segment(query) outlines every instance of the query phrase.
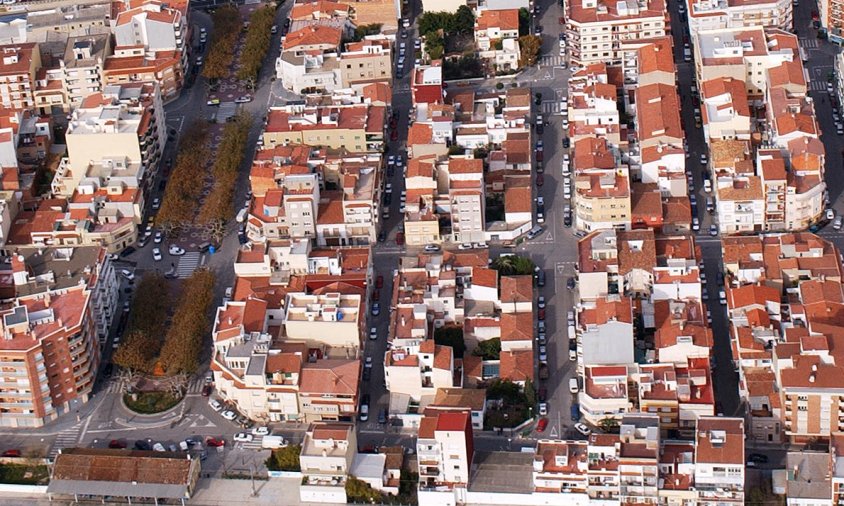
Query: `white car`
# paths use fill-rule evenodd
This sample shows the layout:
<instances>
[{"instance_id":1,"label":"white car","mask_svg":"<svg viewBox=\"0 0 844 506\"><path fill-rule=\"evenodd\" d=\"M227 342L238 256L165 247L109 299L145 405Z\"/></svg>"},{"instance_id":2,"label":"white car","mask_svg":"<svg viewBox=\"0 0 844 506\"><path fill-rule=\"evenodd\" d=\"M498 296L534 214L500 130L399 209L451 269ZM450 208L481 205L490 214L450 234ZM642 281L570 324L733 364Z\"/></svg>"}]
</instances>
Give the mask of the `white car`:
<instances>
[{"instance_id":1,"label":"white car","mask_svg":"<svg viewBox=\"0 0 844 506\"><path fill-rule=\"evenodd\" d=\"M163 240L163 236L162 232L158 231L156 232L155 233L154 240L153 240L155 244L160 244Z\"/></svg>"},{"instance_id":2,"label":"white car","mask_svg":"<svg viewBox=\"0 0 844 506\"><path fill-rule=\"evenodd\" d=\"M584 424L582 423L576 423L574 426L575 430L576 430L581 434L588 437L591 433L592 432L590 428Z\"/></svg>"},{"instance_id":3,"label":"white car","mask_svg":"<svg viewBox=\"0 0 844 506\"><path fill-rule=\"evenodd\" d=\"M266 426L258 426L252 429L252 434L256 436L264 436L269 434L269 428Z\"/></svg>"},{"instance_id":4,"label":"white car","mask_svg":"<svg viewBox=\"0 0 844 506\"><path fill-rule=\"evenodd\" d=\"M133 273L126 269L121 270L121 275L126 279L130 281L133 281L135 277L134 273Z\"/></svg>"},{"instance_id":5,"label":"white car","mask_svg":"<svg viewBox=\"0 0 844 506\"><path fill-rule=\"evenodd\" d=\"M377 340L377 331L376 327L372 327L370 330L369 339L372 340Z\"/></svg>"},{"instance_id":6,"label":"white car","mask_svg":"<svg viewBox=\"0 0 844 506\"><path fill-rule=\"evenodd\" d=\"M221 403L215 399L210 399L208 403L211 408L215 411L219 411L223 408L222 407Z\"/></svg>"},{"instance_id":7,"label":"white car","mask_svg":"<svg viewBox=\"0 0 844 506\"><path fill-rule=\"evenodd\" d=\"M175 256L181 256L185 254L185 250L175 245L171 245L168 250L170 255Z\"/></svg>"},{"instance_id":8,"label":"white car","mask_svg":"<svg viewBox=\"0 0 844 506\"><path fill-rule=\"evenodd\" d=\"M546 303L545 298L544 296L539 296L537 300L537 304L539 309L542 309L546 307Z\"/></svg>"},{"instance_id":9,"label":"white car","mask_svg":"<svg viewBox=\"0 0 844 506\"><path fill-rule=\"evenodd\" d=\"M157 248L153 248L152 252L154 261L161 261L162 259L162 255L160 249L156 247Z\"/></svg>"},{"instance_id":10,"label":"white car","mask_svg":"<svg viewBox=\"0 0 844 506\"><path fill-rule=\"evenodd\" d=\"M440 250L440 246L435 244L428 244L423 248L425 252L437 252Z\"/></svg>"},{"instance_id":11,"label":"white car","mask_svg":"<svg viewBox=\"0 0 844 506\"><path fill-rule=\"evenodd\" d=\"M825 211L826 219L831 221L834 220L835 217L835 213L833 209L828 209Z\"/></svg>"},{"instance_id":12,"label":"white car","mask_svg":"<svg viewBox=\"0 0 844 506\"><path fill-rule=\"evenodd\" d=\"M547 402L541 402L538 407L539 409L539 415L542 416L546 416L548 412L547 406Z\"/></svg>"},{"instance_id":13,"label":"white car","mask_svg":"<svg viewBox=\"0 0 844 506\"><path fill-rule=\"evenodd\" d=\"M252 101L252 96L250 95L244 95L236 98L235 101L237 103L247 103Z\"/></svg>"},{"instance_id":14,"label":"white car","mask_svg":"<svg viewBox=\"0 0 844 506\"><path fill-rule=\"evenodd\" d=\"M153 210L157 210L160 208L161 202L160 198L154 198L152 204L152 208Z\"/></svg>"},{"instance_id":15,"label":"white car","mask_svg":"<svg viewBox=\"0 0 844 506\"><path fill-rule=\"evenodd\" d=\"M222 412L221 416L225 419L230 421L235 419L237 415L234 411L230 410L227 410Z\"/></svg>"},{"instance_id":16,"label":"white car","mask_svg":"<svg viewBox=\"0 0 844 506\"><path fill-rule=\"evenodd\" d=\"M365 360L365 368L372 368L373 363L372 358L371 356L367 356Z\"/></svg>"},{"instance_id":17,"label":"white car","mask_svg":"<svg viewBox=\"0 0 844 506\"><path fill-rule=\"evenodd\" d=\"M233 440L237 442L251 442L253 439L253 435L248 433L242 432L241 432L234 435Z\"/></svg>"}]
</instances>

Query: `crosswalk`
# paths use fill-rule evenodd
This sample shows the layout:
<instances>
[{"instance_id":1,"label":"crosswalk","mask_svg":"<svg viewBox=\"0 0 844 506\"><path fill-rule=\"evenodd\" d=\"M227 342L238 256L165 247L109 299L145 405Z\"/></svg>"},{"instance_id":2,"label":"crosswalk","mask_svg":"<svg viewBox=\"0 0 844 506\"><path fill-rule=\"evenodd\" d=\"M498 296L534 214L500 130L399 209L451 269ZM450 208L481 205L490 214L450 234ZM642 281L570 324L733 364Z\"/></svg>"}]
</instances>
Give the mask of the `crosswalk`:
<instances>
[{"instance_id":1,"label":"crosswalk","mask_svg":"<svg viewBox=\"0 0 844 506\"><path fill-rule=\"evenodd\" d=\"M78 445L79 437L83 424L80 422L69 428L59 432L48 454L48 459L55 459L61 449L66 448L75 447Z\"/></svg>"},{"instance_id":2,"label":"crosswalk","mask_svg":"<svg viewBox=\"0 0 844 506\"><path fill-rule=\"evenodd\" d=\"M827 86L825 81L817 79L809 81L808 86L810 91L827 91Z\"/></svg>"},{"instance_id":3,"label":"crosswalk","mask_svg":"<svg viewBox=\"0 0 844 506\"><path fill-rule=\"evenodd\" d=\"M565 57L557 55L544 55L540 57L539 64L540 66L557 67L561 66L564 61L565 63Z\"/></svg>"},{"instance_id":4,"label":"crosswalk","mask_svg":"<svg viewBox=\"0 0 844 506\"><path fill-rule=\"evenodd\" d=\"M556 114L560 112L560 101L545 101L541 103L541 112L544 114Z\"/></svg>"},{"instance_id":5,"label":"crosswalk","mask_svg":"<svg viewBox=\"0 0 844 506\"><path fill-rule=\"evenodd\" d=\"M799 41L800 46L806 49L814 49L818 48L818 40L815 38L801 38Z\"/></svg>"},{"instance_id":6,"label":"crosswalk","mask_svg":"<svg viewBox=\"0 0 844 506\"><path fill-rule=\"evenodd\" d=\"M189 278L198 266L201 258L201 253L197 252L187 252L180 257L178 263L176 272L179 279Z\"/></svg>"},{"instance_id":7,"label":"crosswalk","mask_svg":"<svg viewBox=\"0 0 844 506\"><path fill-rule=\"evenodd\" d=\"M196 394L200 393L205 383L203 377L194 377L189 381L187 388L187 394ZM123 393L122 382L116 378L113 378L106 384L104 389L106 393L118 394Z\"/></svg>"}]
</instances>

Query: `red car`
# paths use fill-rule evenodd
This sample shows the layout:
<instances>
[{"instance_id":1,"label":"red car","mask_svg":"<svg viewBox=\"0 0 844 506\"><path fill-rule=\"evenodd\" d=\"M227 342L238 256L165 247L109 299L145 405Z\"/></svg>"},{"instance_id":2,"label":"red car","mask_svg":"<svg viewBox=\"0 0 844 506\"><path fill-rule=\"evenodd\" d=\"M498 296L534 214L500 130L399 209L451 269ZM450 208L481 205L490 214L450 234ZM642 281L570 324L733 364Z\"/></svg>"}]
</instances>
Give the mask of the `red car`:
<instances>
[{"instance_id":1,"label":"red car","mask_svg":"<svg viewBox=\"0 0 844 506\"><path fill-rule=\"evenodd\" d=\"M376 288L380 289L381 288L383 287L384 281L382 274L376 277Z\"/></svg>"},{"instance_id":2,"label":"red car","mask_svg":"<svg viewBox=\"0 0 844 506\"><path fill-rule=\"evenodd\" d=\"M547 427L548 423L548 419L546 418L541 418L537 424L536 428L536 432L543 432Z\"/></svg>"},{"instance_id":3,"label":"red car","mask_svg":"<svg viewBox=\"0 0 844 506\"><path fill-rule=\"evenodd\" d=\"M207 384L205 385L204 385L201 392L202 396L206 397L210 396L211 393L213 388L211 384Z\"/></svg>"},{"instance_id":4,"label":"red car","mask_svg":"<svg viewBox=\"0 0 844 506\"><path fill-rule=\"evenodd\" d=\"M376 289L372 292L371 300L374 302L380 300L380 290Z\"/></svg>"},{"instance_id":5,"label":"red car","mask_svg":"<svg viewBox=\"0 0 844 506\"><path fill-rule=\"evenodd\" d=\"M395 141L394 142L398 140L398 131L394 129L391 133L391 141Z\"/></svg>"},{"instance_id":6,"label":"red car","mask_svg":"<svg viewBox=\"0 0 844 506\"><path fill-rule=\"evenodd\" d=\"M543 186L544 182L544 175L542 174L537 174L536 179L536 185L540 187Z\"/></svg>"},{"instance_id":7,"label":"red car","mask_svg":"<svg viewBox=\"0 0 844 506\"><path fill-rule=\"evenodd\" d=\"M402 232L398 232L396 235L395 241L397 245L401 246L404 245L404 235Z\"/></svg>"},{"instance_id":8,"label":"red car","mask_svg":"<svg viewBox=\"0 0 844 506\"><path fill-rule=\"evenodd\" d=\"M9 449L11 450L7 450L2 453L2 457L13 457L18 458L16 457L21 457L22 455L21 451L17 449Z\"/></svg>"},{"instance_id":9,"label":"red car","mask_svg":"<svg viewBox=\"0 0 844 506\"><path fill-rule=\"evenodd\" d=\"M208 437L206 440L206 445L210 447L223 447L225 444L225 440L221 438L219 439L212 437Z\"/></svg>"},{"instance_id":10,"label":"red car","mask_svg":"<svg viewBox=\"0 0 844 506\"><path fill-rule=\"evenodd\" d=\"M109 443L108 447L112 449L125 449L127 446L126 442L121 440L116 439L112 439Z\"/></svg>"},{"instance_id":11,"label":"red car","mask_svg":"<svg viewBox=\"0 0 844 506\"><path fill-rule=\"evenodd\" d=\"M538 309L538 320L543 321L545 320L545 309Z\"/></svg>"}]
</instances>

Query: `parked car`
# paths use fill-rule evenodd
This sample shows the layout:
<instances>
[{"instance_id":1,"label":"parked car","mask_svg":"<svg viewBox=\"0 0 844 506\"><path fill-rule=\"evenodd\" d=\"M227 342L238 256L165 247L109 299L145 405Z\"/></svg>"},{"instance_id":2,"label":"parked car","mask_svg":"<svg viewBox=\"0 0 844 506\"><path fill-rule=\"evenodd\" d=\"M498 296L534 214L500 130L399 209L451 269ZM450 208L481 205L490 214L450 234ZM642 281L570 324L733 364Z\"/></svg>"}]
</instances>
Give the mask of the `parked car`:
<instances>
[{"instance_id":1,"label":"parked car","mask_svg":"<svg viewBox=\"0 0 844 506\"><path fill-rule=\"evenodd\" d=\"M112 449L124 449L127 447L127 443L123 440L116 439L112 439L109 443L108 447Z\"/></svg>"},{"instance_id":2,"label":"parked car","mask_svg":"<svg viewBox=\"0 0 844 506\"><path fill-rule=\"evenodd\" d=\"M206 445L210 447L221 447L225 446L225 440L221 438L209 437L206 440Z\"/></svg>"},{"instance_id":3,"label":"parked car","mask_svg":"<svg viewBox=\"0 0 844 506\"><path fill-rule=\"evenodd\" d=\"M548 419L546 418L540 418L539 422L538 422L535 430L540 433L544 431L547 427L548 423Z\"/></svg>"},{"instance_id":4,"label":"parked car","mask_svg":"<svg viewBox=\"0 0 844 506\"><path fill-rule=\"evenodd\" d=\"M157 248L153 248L152 253L154 261L161 261L163 257L162 256L160 249L160 248L155 247Z\"/></svg>"},{"instance_id":5,"label":"parked car","mask_svg":"<svg viewBox=\"0 0 844 506\"><path fill-rule=\"evenodd\" d=\"M235 412L231 410L225 410L227 411L223 411L221 415L224 419L228 420L233 421L237 416Z\"/></svg>"},{"instance_id":6,"label":"parked car","mask_svg":"<svg viewBox=\"0 0 844 506\"><path fill-rule=\"evenodd\" d=\"M170 245L168 251L170 255L175 256L181 256L185 254L185 250L182 248L178 246L174 245Z\"/></svg>"},{"instance_id":7,"label":"parked car","mask_svg":"<svg viewBox=\"0 0 844 506\"><path fill-rule=\"evenodd\" d=\"M254 439L253 435L248 433L242 432L235 434L233 438L235 442L250 442Z\"/></svg>"},{"instance_id":8,"label":"parked car","mask_svg":"<svg viewBox=\"0 0 844 506\"><path fill-rule=\"evenodd\" d=\"M209 397L213 389L213 385L204 385L201 392L202 396Z\"/></svg>"},{"instance_id":9,"label":"parked car","mask_svg":"<svg viewBox=\"0 0 844 506\"><path fill-rule=\"evenodd\" d=\"M378 316L380 313L380 302L376 302L372 304L371 309L371 314L374 316Z\"/></svg>"},{"instance_id":10,"label":"parked car","mask_svg":"<svg viewBox=\"0 0 844 506\"><path fill-rule=\"evenodd\" d=\"M574 426L575 430L576 430L581 434L588 437L592 432L590 428L584 424L582 423L576 423Z\"/></svg>"}]
</instances>

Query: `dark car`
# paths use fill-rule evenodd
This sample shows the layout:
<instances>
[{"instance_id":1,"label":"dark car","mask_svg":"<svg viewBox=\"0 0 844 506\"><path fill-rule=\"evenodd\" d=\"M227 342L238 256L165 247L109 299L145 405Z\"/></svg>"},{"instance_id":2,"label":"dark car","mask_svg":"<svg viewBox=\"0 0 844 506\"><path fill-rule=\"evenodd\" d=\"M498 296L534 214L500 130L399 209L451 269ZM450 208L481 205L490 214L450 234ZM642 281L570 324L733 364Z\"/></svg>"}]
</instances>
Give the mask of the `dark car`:
<instances>
[{"instance_id":1,"label":"dark car","mask_svg":"<svg viewBox=\"0 0 844 506\"><path fill-rule=\"evenodd\" d=\"M572 421L579 421L580 417L579 403L572 403L570 409L570 414Z\"/></svg>"},{"instance_id":2,"label":"dark car","mask_svg":"<svg viewBox=\"0 0 844 506\"><path fill-rule=\"evenodd\" d=\"M564 137L562 141L562 144L563 148L567 149L570 148L570 140L568 137Z\"/></svg>"},{"instance_id":3,"label":"dark car","mask_svg":"<svg viewBox=\"0 0 844 506\"><path fill-rule=\"evenodd\" d=\"M365 381L369 381L371 378L371 368L364 368L363 373L363 380Z\"/></svg>"},{"instance_id":4,"label":"dark car","mask_svg":"<svg viewBox=\"0 0 844 506\"><path fill-rule=\"evenodd\" d=\"M208 384L204 385L201 392L202 396L206 397L210 396L211 393L213 388L212 385Z\"/></svg>"},{"instance_id":5,"label":"dark car","mask_svg":"<svg viewBox=\"0 0 844 506\"><path fill-rule=\"evenodd\" d=\"M570 290L574 290L576 286L576 279L573 277L569 277L567 281L567 288Z\"/></svg>"},{"instance_id":6,"label":"dark car","mask_svg":"<svg viewBox=\"0 0 844 506\"><path fill-rule=\"evenodd\" d=\"M542 174L537 174L536 179L536 185L540 187L544 185L544 175Z\"/></svg>"},{"instance_id":7,"label":"dark car","mask_svg":"<svg viewBox=\"0 0 844 506\"><path fill-rule=\"evenodd\" d=\"M385 231L381 231L378 235L378 242L382 243L385 242L386 238L386 233Z\"/></svg>"},{"instance_id":8,"label":"dark car","mask_svg":"<svg viewBox=\"0 0 844 506\"><path fill-rule=\"evenodd\" d=\"M114 368L112 363L107 363L104 368L103 371L103 375L106 376L110 376L113 372L113 368Z\"/></svg>"},{"instance_id":9,"label":"dark car","mask_svg":"<svg viewBox=\"0 0 844 506\"><path fill-rule=\"evenodd\" d=\"M123 440L116 439L112 439L109 443L108 447L112 449L125 449L127 446L126 442Z\"/></svg>"},{"instance_id":10,"label":"dark car","mask_svg":"<svg viewBox=\"0 0 844 506\"><path fill-rule=\"evenodd\" d=\"M395 241L397 245L401 246L404 245L404 235L402 232L398 232L396 235Z\"/></svg>"},{"instance_id":11,"label":"dark car","mask_svg":"<svg viewBox=\"0 0 844 506\"><path fill-rule=\"evenodd\" d=\"M544 157L543 155L543 151L535 151L536 155L535 157L537 162L543 162Z\"/></svg>"},{"instance_id":12,"label":"dark car","mask_svg":"<svg viewBox=\"0 0 844 506\"><path fill-rule=\"evenodd\" d=\"M145 440L137 440L134 444L134 449L144 451L151 451L152 449L152 445L149 441Z\"/></svg>"},{"instance_id":13,"label":"dark car","mask_svg":"<svg viewBox=\"0 0 844 506\"><path fill-rule=\"evenodd\" d=\"M379 289L383 287L384 283L384 279L382 275L378 275L376 279L376 289L377 287Z\"/></svg>"},{"instance_id":14,"label":"dark car","mask_svg":"<svg viewBox=\"0 0 844 506\"><path fill-rule=\"evenodd\" d=\"M398 132L397 130L393 130L391 133L391 141L395 142L396 141L398 140Z\"/></svg>"},{"instance_id":15,"label":"dark car","mask_svg":"<svg viewBox=\"0 0 844 506\"><path fill-rule=\"evenodd\" d=\"M125 249L120 253L120 257L122 258L126 258L127 257L136 251L136 249L135 248L130 246Z\"/></svg>"},{"instance_id":16,"label":"dark car","mask_svg":"<svg viewBox=\"0 0 844 506\"><path fill-rule=\"evenodd\" d=\"M380 290L376 289L372 291L371 298L372 302L374 302L380 300Z\"/></svg>"},{"instance_id":17,"label":"dark car","mask_svg":"<svg viewBox=\"0 0 844 506\"><path fill-rule=\"evenodd\" d=\"M753 462L759 464L763 464L768 463L769 459L767 455L756 453L752 453L748 455L748 461Z\"/></svg>"},{"instance_id":18,"label":"dark car","mask_svg":"<svg viewBox=\"0 0 844 506\"><path fill-rule=\"evenodd\" d=\"M565 227L571 227L572 223L572 217L569 215L565 215L564 218L563 222Z\"/></svg>"},{"instance_id":19,"label":"dark car","mask_svg":"<svg viewBox=\"0 0 844 506\"><path fill-rule=\"evenodd\" d=\"M543 135L544 131L544 124L542 123L538 123L536 126L536 133L539 135Z\"/></svg>"},{"instance_id":20,"label":"dark car","mask_svg":"<svg viewBox=\"0 0 844 506\"><path fill-rule=\"evenodd\" d=\"M537 316L538 320L543 321L544 321L546 316L545 311L546 311L543 307L542 309L538 309L537 314Z\"/></svg>"},{"instance_id":21,"label":"dark car","mask_svg":"<svg viewBox=\"0 0 844 506\"><path fill-rule=\"evenodd\" d=\"M382 408L379 412L378 419L378 423L381 424L386 424L388 419L388 413L386 408Z\"/></svg>"}]
</instances>

